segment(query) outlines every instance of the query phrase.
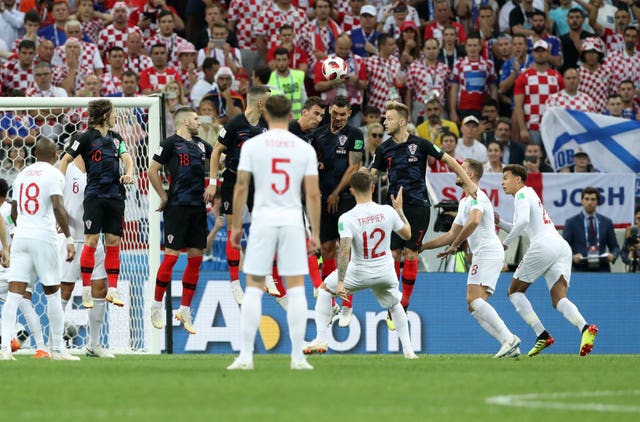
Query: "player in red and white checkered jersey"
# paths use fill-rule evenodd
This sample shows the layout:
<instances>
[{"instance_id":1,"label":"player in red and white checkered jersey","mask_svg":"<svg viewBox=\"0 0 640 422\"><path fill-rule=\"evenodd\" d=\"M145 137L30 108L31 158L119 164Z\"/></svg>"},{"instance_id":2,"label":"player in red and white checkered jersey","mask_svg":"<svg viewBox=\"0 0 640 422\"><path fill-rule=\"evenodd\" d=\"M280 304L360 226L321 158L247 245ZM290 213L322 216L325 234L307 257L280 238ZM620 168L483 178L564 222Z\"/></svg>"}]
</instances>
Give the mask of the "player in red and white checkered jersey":
<instances>
[{"instance_id":1,"label":"player in red and white checkered jersey","mask_svg":"<svg viewBox=\"0 0 640 422\"><path fill-rule=\"evenodd\" d=\"M82 31L82 27L78 20L70 20L65 26L65 30L67 35L67 39L72 38L78 40L81 50L80 63L92 69L94 73L101 74L104 70L104 65L97 46L94 44L86 42L82 40L83 35ZM54 66L66 65L66 60L65 45L62 45L55 48L51 64Z\"/></svg>"},{"instance_id":2,"label":"player in red and white checkered jersey","mask_svg":"<svg viewBox=\"0 0 640 422\"><path fill-rule=\"evenodd\" d=\"M543 40L537 40L533 47L533 54L534 62L530 68L520 74L514 83L514 110L520 130L521 142L527 142L531 141L537 144L542 144L542 139L540 133L540 123L545 110L545 105L549 96L564 89L564 82L562 76L555 70L551 68L548 61L549 51L549 45Z\"/></svg>"},{"instance_id":3,"label":"player in red and white checkered jersey","mask_svg":"<svg viewBox=\"0 0 640 422\"><path fill-rule=\"evenodd\" d=\"M278 34L278 30L281 25L288 24L294 28L294 33L299 34L300 29L308 22L307 17L304 11L295 7L290 4L290 0L276 0L270 5L264 5L258 16L254 29L256 36L256 44L262 58L266 57L266 52L279 44Z\"/></svg>"},{"instance_id":4,"label":"player in red and white checkered jersey","mask_svg":"<svg viewBox=\"0 0 640 422\"><path fill-rule=\"evenodd\" d=\"M445 106L450 74L450 70L447 65L438 61L438 57L440 49L438 41L434 39L427 39L423 47L423 59L415 60L408 68L406 85L407 87L407 96L410 101L404 101L411 104L410 108L412 120L415 124L419 116L424 116L425 102L432 96L434 92L438 94L442 106Z\"/></svg>"},{"instance_id":5,"label":"player in red and white checkered jersey","mask_svg":"<svg viewBox=\"0 0 640 422\"><path fill-rule=\"evenodd\" d=\"M624 31L624 48L621 52L617 50L607 51L606 58L604 64L611 70L618 86L621 81L628 79L633 80L640 87L640 54L636 50L639 36L637 27L628 26Z\"/></svg>"},{"instance_id":6,"label":"player in red and white checkered jersey","mask_svg":"<svg viewBox=\"0 0 640 422\"><path fill-rule=\"evenodd\" d=\"M353 29L360 26L360 20L361 8L367 2L364 0L352 0L348 1L338 1L337 8L338 11L336 21L340 24L342 31L349 33Z\"/></svg>"},{"instance_id":7,"label":"player in red and white checkered jersey","mask_svg":"<svg viewBox=\"0 0 640 422\"><path fill-rule=\"evenodd\" d=\"M401 102L402 100L399 94L399 88L403 81L399 80L400 72L401 68L399 60L394 54L396 46L393 36L386 34L381 34L378 40L379 54L364 59L365 67L369 81L368 86L368 105L378 108L382 112L386 111L385 105L387 101L396 101Z\"/></svg>"},{"instance_id":8,"label":"player in red and white checkered jersey","mask_svg":"<svg viewBox=\"0 0 640 422\"><path fill-rule=\"evenodd\" d=\"M588 38L583 41L582 49L580 57L583 63L579 68L580 81L579 90L590 96L594 100L595 106L596 113L604 113L609 95L617 91L616 78L608 67L602 63L604 57L604 53L601 46L593 39Z\"/></svg>"},{"instance_id":9,"label":"player in red and white checkered jersey","mask_svg":"<svg viewBox=\"0 0 640 422\"><path fill-rule=\"evenodd\" d=\"M140 89L144 95L148 95L160 92L165 85L172 80L176 80L182 85L183 82L178 71L174 68L168 67L167 60L167 54L166 47L161 43L151 47L151 58L153 62L153 66L142 71L140 75Z\"/></svg>"},{"instance_id":10,"label":"player in red and white checkered jersey","mask_svg":"<svg viewBox=\"0 0 640 422\"><path fill-rule=\"evenodd\" d=\"M259 11L265 7L264 4L270 3L270 0L232 0L227 13L227 18L231 28L235 30L238 41L238 48L254 50L257 48L256 39L256 26Z\"/></svg>"},{"instance_id":11,"label":"player in red and white checkered jersey","mask_svg":"<svg viewBox=\"0 0 640 422\"><path fill-rule=\"evenodd\" d=\"M16 59L8 60L0 69L1 91L7 93L13 89L19 89L25 92L34 86L33 66L34 62L36 47L34 42L26 39L21 45Z\"/></svg>"},{"instance_id":12,"label":"player in red and white checkered jersey","mask_svg":"<svg viewBox=\"0 0 640 422\"><path fill-rule=\"evenodd\" d=\"M142 31L136 26L129 27L127 23L128 15L128 10L124 2L118 2L112 10L113 22L100 32L98 46L103 57L105 57L106 53L111 47L116 46L122 47L126 50L126 42L128 34L134 32L139 33L142 38Z\"/></svg>"},{"instance_id":13,"label":"player in red and white checkered jersey","mask_svg":"<svg viewBox=\"0 0 640 422\"><path fill-rule=\"evenodd\" d=\"M316 63L331 54L335 54L336 50L336 41L341 32L341 29L337 22L330 18L331 6L330 0L314 0L314 10L316 18L305 25L302 28L297 34L297 44L306 52L309 57L309 66L313 69Z\"/></svg>"},{"instance_id":14,"label":"player in red and white checkered jersey","mask_svg":"<svg viewBox=\"0 0 640 422\"><path fill-rule=\"evenodd\" d=\"M468 115L481 116L482 103L488 96L497 100L498 96L497 89L497 79L494 65L492 61L483 59L480 55L482 46L482 42L479 33L468 35L465 47L468 56L456 61L452 70L450 81L451 87L449 95L450 120L457 123Z\"/></svg>"},{"instance_id":15,"label":"player in red and white checkered jersey","mask_svg":"<svg viewBox=\"0 0 640 422\"><path fill-rule=\"evenodd\" d=\"M160 13L158 23L158 32L153 36L147 39L144 44L148 52L152 46L158 44L163 44L167 47L168 57L168 65L176 69L179 67L178 50L185 47L190 43L185 39L177 35L174 30L175 26L174 15L169 11L164 11Z\"/></svg>"},{"instance_id":16,"label":"player in red and white checkered jersey","mask_svg":"<svg viewBox=\"0 0 640 422\"><path fill-rule=\"evenodd\" d=\"M580 82L578 70L571 68L565 71L563 76L565 87L563 90L549 96L546 102L546 107L560 107L569 110L573 110L587 112L595 112L595 104L592 98L588 95L577 90Z\"/></svg>"},{"instance_id":17,"label":"player in red and white checkered jersey","mask_svg":"<svg viewBox=\"0 0 640 422\"><path fill-rule=\"evenodd\" d=\"M101 96L113 96L122 92L121 85L121 76L126 70L124 66L125 58L125 54L124 49L117 47L113 47L108 53L108 66L110 70L100 75L101 84L101 88L100 92Z\"/></svg>"}]
</instances>

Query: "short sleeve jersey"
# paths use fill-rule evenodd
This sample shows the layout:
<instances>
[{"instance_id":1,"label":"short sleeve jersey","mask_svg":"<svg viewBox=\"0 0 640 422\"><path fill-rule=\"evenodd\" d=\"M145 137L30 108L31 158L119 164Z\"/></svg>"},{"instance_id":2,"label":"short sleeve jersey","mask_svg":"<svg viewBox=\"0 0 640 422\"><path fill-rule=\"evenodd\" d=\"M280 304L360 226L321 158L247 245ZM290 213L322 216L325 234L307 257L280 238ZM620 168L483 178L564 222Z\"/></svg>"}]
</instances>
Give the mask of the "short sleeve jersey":
<instances>
[{"instance_id":1,"label":"short sleeve jersey","mask_svg":"<svg viewBox=\"0 0 640 422\"><path fill-rule=\"evenodd\" d=\"M289 125L289 132L299 137L305 141L306 142L310 144L313 137L314 131L312 130L305 132L302 129L298 121L296 120L292 120Z\"/></svg>"},{"instance_id":2,"label":"short sleeve jersey","mask_svg":"<svg viewBox=\"0 0 640 422\"><path fill-rule=\"evenodd\" d=\"M404 143L397 143L391 138L383 142L376 150L372 168L388 173L389 187L389 194L396 195L400 187L403 187L403 198L405 204L428 207L430 205L425 180L428 155L440 160L445 154L440 148L421 138L410 134L408 138Z\"/></svg>"},{"instance_id":3,"label":"short sleeve jersey","mask_svg":"<svg viewBox=\"0 0 640 422\"><path fill-rule=\"evenodd\" d=\"M71 235L75 241L84 241L84 225L83 220L84 208L83 203L87 180L86 174L83 172L72 162L67 168L65 176L65 185L63 193L64 205L68 215L68 221Z\"/></svg>"},{"instance_id":4,"label":"short sleeve jersey","mask_svg":"<svg viewBox=\"0 0 640 422\"><path fill-rule=\"evenodd\" d=\"M168 174L170 181L168 199L168 204L186 206L204 206L203 193L205 189L204 183L205 175L205 160L210 157L213 149L211 145L196 136L190 142L176 134L163 141L154 155L153 160L163 165Z\"/></svg>"},{"instance_id":5,"label":"short sleeve jersey","mask_svg":"<svg viewBox=\"0 0 640 422\"><path fill-rule=\"evenodd\" d=\"M257 136L246 142L241 151L238 170L251 172L255 186L254 207L252 213L252 224L272 226L302 226L302 206L301 195L304 176L314 176L318 174L318 169L316 155L312 147L301 139L285 130L279 129L274 129Z\"/></svg>"},{"instance_id":6,"label":"short sleeve jersey","mask_svg":"<svg viewBox=\"0 0 640 422\"><path fill-rule=\"evenodd\" d=\"M480 223L468 238L470 248L475 258L483 259L492 258L504 259L504 249L497 235L495 228L493 208L487 194L478 189L477 198L473 198L469 196L465 196L460 202L457 215L453 223L462 227L467 223L473 210L478 210L482 212L482 217Z\"/></svg>"},{"instance_id":7,"label":"short sleeve jersey","mask_svg":"<svg viewBox=\"0 0 640 422\"><path fill-rule=\"evenodd\" d=\"M532 245L536 240L553 233L559 235L555 228L553 223L536 192L530 187L526 186L518 190L514 196L514 208L513 227L515 228L521 224L526 223L523 231L529 238ZM512 230L502 243L508 245L522 233L512 229Z\"/></svg>"},{"instance_id":8,"label":"short sleeve jersey","mask_svg":"<svg viewBox=\"0 0 640 422\"><path fill-rule=\"evenodd\" d=\"M322 126L315 131L312 140L312 145L316 151L320 168L319 172L320 188L323 197L325 198L331 194L335 189L349 166L349 152L363 152L364 148L364 143L362 131L358 128L348 124L336 133L332 133L330 124ZM344 191L342 195L350 195L349 191Z\"/></svg>"},{"instance_id":9,"label":"short sleeve jersey","mask_svg":"<svg viewBox=\"0 0 640 422\"><path fill-rule=\"evenodd\" d=\"M125 142L119 134L110 129L104 137L97 129L91 127L86 131L65 151L75 158L78 154L83 156L87 172L87 185L85 191L85 199L91 198L114 199L124 200L124 189L119 180L120 176L119 159L123 154L128 153Z\"/></svg>"},{"instance_id":10,"label":"short sleeve jersey","mask_svg":"<svg viewBox=\"0 0 640 422\"><path fill-rule=\"evenodd\" d=\"M13 184L13 201L17 202L18 222L14 235L14 239L20 238L41 240L51 244L57 244L56 221L50 196L58 195L62 198L64 185L64 175L49 163L37 162L22 170L17 176Z\"/></svg>"},{"instance_id":11,"label":"short sleeve jersey","mask_svg":"<svg viewBox=\"0 0 640 422\"><path fill-rule=\"evenodd\" d=\"M390 249L391 235L392 231L400 230L404 224L396 212L391 206L377 204L373 202L359 204L339 217L338 228L340 238L352 238L351 263L357 266L359 270L364 269L371 272L377 272L382 267L392 265L393 259Z\"/></svg>"},{"instance_id":12,"label":"short sleeve jersey","mask_svg":"<svg viewBox=\"0 0 640 422\"><path fill-rule=\"evenodd\" d=\"M232 117L224 126L219 133L219 142L227 148L225 152L226 156L225 161L225 167L234 171L237 170L242 145L248 140L266 131L268 126L262 117L256 126L252 126L247 119L244 113Z\"/></svg>"}]
</instances>

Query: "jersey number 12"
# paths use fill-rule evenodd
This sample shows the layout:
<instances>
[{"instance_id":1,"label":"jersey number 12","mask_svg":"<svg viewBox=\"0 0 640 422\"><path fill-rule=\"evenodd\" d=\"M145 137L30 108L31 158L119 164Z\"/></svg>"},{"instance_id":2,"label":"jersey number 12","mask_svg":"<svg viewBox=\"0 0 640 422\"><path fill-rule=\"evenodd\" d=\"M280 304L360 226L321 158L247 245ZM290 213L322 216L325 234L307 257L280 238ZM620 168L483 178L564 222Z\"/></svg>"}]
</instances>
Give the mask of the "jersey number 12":
<instances>
[{"instance_id":1,"label":"jersey number 12","mask_svg":"<svg viewBox=\"0 0 640 422\"><path fill-rule=\"evenodd\" d=\"M363 249L364 259L373 259L381 257L386 255L386 251L378 251L378 249L385 237L385 231L379 228L377 228L372 231L368 234L366 231L362 233L363 245ZM369 249L369 238L372 242L375 242L373 248Z\"/></svg>"}]
</instances>

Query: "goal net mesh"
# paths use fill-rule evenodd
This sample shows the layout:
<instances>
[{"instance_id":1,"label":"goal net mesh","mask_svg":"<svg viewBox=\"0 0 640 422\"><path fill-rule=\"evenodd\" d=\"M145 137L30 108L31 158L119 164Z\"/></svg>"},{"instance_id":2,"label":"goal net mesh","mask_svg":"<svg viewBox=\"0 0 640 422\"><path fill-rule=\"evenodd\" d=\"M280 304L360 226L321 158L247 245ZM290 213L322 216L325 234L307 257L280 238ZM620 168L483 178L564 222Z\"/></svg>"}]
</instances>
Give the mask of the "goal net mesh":
<instances>
[{"instance_id":1,"label":"goal net mesh","mask_svg":"<svg viewBox=\"0 0 640 422\"><path fill-rule=\"evenodd\" d=\"M149 325L147 299L150 277L153 260L149 258L158 254L150 245L150 212L149 183L147 173L149 158L159 143L160 120L155 109L159 109L159 103L156 98L133 98L135 105L122 99L113 99L115 115L115 131L121 134L133 159L135 184L126 186L125 217L120 253L121 268L118 287L126 305L121 308L108 304L101 336L102 346L118 352L152 352L151 337L153 333ZM54 98L22 99L21 106L5 102L13 99L1 98L0 103L0 132L2 143L0 150L0 178L4 178L10 187L17 174L26 166L35 161L34 144L39 136L47 136L57 143L60 156L72 135L87 130L87 106L91 98ZM65 311L65 342L70 351L82 349L88 343L88 310L82 306L82 287L79 279ZM40 284L36 282L32 301L41 320L45 342L49 341L49 326L46 314L46 300ZM31 334L23 343L22 349L35 348L35 342ZM19 315L18 321L30 332L23 316ZM159 230L159 225L157 221L152 224ZM45 100L50 100L51 104L43 105ZM33 105L35 99L39 104Z\"/></svg>"}]
</instances>

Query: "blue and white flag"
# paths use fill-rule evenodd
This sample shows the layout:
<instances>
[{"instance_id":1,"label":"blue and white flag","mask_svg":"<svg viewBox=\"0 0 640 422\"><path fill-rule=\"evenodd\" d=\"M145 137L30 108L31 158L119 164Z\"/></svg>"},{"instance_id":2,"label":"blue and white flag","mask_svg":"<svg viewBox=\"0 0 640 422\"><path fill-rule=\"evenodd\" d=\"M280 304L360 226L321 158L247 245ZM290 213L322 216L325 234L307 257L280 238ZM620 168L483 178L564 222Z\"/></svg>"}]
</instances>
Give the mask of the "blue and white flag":
<instances>
[{"instance_id":1,"label":"blue and white flag","mask_svg":"<svg viewBox=\"0 0 640 422\"><path fill-rule=\"evenodd\" d=\"M640 173L640 121L636 121L593 113L582 112L555 107L546 108L541 125L541 132L544 145L552 165L556 171L573 164L573 155L579 149L588 154L592 165L598 170L604 172L623 172Z\"/></svg>"}]
</instances>

